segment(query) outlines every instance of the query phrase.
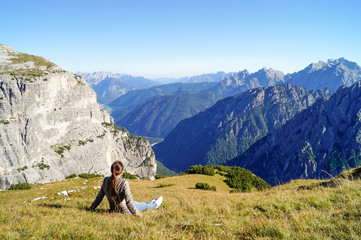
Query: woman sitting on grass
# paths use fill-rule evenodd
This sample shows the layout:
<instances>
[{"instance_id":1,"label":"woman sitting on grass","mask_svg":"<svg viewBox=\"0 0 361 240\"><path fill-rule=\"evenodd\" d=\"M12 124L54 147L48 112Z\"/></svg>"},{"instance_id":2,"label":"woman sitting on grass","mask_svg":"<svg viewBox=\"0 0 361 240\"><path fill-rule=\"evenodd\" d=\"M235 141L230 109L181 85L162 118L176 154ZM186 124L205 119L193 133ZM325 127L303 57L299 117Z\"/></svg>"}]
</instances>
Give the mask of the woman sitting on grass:
<instances>
[{"instance_id":1,"label":"woman sitting on grass","mask_svg":"<svg viewBox=\"0 0 361 240\"><path fill-rule=\"evenodd\" d=\"M112 164L111 169L112 176L105 178L98 194L91 206L86 210L94 210L101 202L105 194L109 202L110 207L110 211L121 210L121 212L125 214L129 214L129 212L134 215L141 217L142 215L141 211L148 209L154 209L159 207L162 202L163 198L162 196L159 197L150 202L137 202L133 200L128 181L122 178L124 167L120 161L117 161Z\"/></svg>"}]
</instances>

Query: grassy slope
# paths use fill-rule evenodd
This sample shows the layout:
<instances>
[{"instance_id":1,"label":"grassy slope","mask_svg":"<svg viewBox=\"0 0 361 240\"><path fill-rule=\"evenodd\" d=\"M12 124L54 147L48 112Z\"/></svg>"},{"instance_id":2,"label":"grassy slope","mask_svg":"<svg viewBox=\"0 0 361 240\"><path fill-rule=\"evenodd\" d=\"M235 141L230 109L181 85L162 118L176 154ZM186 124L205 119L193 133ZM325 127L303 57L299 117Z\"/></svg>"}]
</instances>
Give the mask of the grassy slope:
<instances>
[{"instance_id":1,"label":"grassy slope","mask_svg":"<svg viewBox=\"0 0 361 240\"><path fill-rule=\"evenodd\" d=\"M91 179L87 182L83 179L71 179L59 182L33 186L31 190L0 192L0 239L56 238L63 239L190 239L279 238L319 239L332 238L343 239L347 238L358 239L361 234L361 180L350 181L343 179L340 186L336 188L314 187L320 181L310 180L299 180L262 192L229 194L230 189L223 181L223 177L216 175L212 177L203 175L184 175L154 181L144 180L129 180L134 198L138 201L148 201L163 194L164 202L159 209L144 211L143 218L105 213L108 203L104 199L97 212L88 212L84 209L90 205L99 190L93 186L100 186L102 178ZM197 190L193 186L198 182L206 182L217 187L217 192ZM70 197L57 195L59 191L79 189L84 186L88 187L75 193L70 193ZM311 190L298 190L299 186L313 186ZM32 202L30 200L47 195L48 198ZM175 184L164 188L157 188L161 184Z\"/></svg>"}]
</instances>

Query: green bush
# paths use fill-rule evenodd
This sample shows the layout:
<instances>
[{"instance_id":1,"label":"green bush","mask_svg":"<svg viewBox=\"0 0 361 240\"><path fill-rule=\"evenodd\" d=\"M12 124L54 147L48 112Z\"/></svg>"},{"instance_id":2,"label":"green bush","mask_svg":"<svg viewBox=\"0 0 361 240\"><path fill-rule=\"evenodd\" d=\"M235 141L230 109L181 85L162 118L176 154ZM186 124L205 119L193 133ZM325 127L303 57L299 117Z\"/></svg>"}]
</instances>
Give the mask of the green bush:
<instances>
[{"instance_id":1,"label":"green bush","mask_svg":"<svg viewBox=\"0 0 361 240\"><path fill-rule=\"evenodd\" d=\"M123 178L128 179L136 179L138 178L134 175L127 172L124 172L122 176Z\"/></svg>"},{"instance_id":2,"label":"green bush","mask_svg":"<svg viewBox=\"0 0 361 240\"><path fill-rule=\"evenodd\" d=\"M78 175L79 177L87 179L99 177L103 177L103 175L94 173L83 173Z\"/></svg>"},{"instance_id":3,"label":"green bush","mask_svg":"<svg viewBox=\"0 0 361 240\"><path fill-rule=\"evenodd\" d=\"M158 175L155 175L155 179L160 179L169 177L170 176L160 174L156 174Z\"/></svg>"},{"instance_id":4,"label":"green bush","mask_svg":"<svg viewBox=\"0 0 361 240\"><path fill-rule=\"evenodd\" d=\"M0 120L0 123L6 125L10 123L8 120Z\"/></svg>"},{"instance_id":5,"label":"green bush","mask_svg":"<svg viewBox=\"0 0 361 240\"><path fill-rule=\"evenodd\" d=\"M176 185L174 184L164 184L163 183L159 184L156 188L162 188Z\"/></svg>"},{"instance_id":6,"label":"green bush","mask_svg":"<svg viewBox=\"0 0 361 240\"><path fill-rule=\"evenodd\" d=\"M19 172L24 171L29 167L25 166L21 167L23 168L17 168L18 173Z\"/></svg>"},{"instance_id":7,"label":"green bush","mask_svg":"<svg viewBox=\"0 0 361 240\"><path fill-rule=\"evenodd\" d=\"M201 174L213 176L216 173L227 178L225 181L229 187L237 190L231 192L250 192L254 190L262 191L271 187L262 179L255 175L250 171L239 167L231 166L211 165L205 166L199 165L195 165L190 167L191 168L184 173L191 174Z\"/></svg>"},{"instance_id":8,"label":"green bush","mask_svg":"<svg viewBox=\"0 0 361 240\"><path fill-rule=\"evenodd\" d=\"M78 175L74 174L72 174L70 175L64 178L68 179L71 178L74 178Z\"/></svg>"},{"instance_id":9,"label":"green bush","mask_svg":"<svg viewBox=\"0 0 361 240\"><path fill-rule=\"evenodd\" d=\"M35 165L39 167L39 169L44 170L44 169L48 169L49 171L50 167L50 166L44 163L43 159L39 164Z\"/></svg>"},{"instance_id":10,"label":"green bush","mask_svg":"<svg viewBox=\"0 0 361 240\"><path fill-rule=\"evenodd\" d=\"M264 190L270 187L264 180L254 175L251 171L238 167L230 167L230 168L227 172L227 179L224 181L232 188L238 189L242 192L251 192L253 187L255 188L259 191Z\"/></svg>"},{"instance_id":11,"label":"green bush","mask_svg":"<svg viewBox=\"0 0 361 240\"><path fill-rule=\"evenodd\" d=\"M213 166L204 166L204 167L201 165L194 165L190 167L191 168L184 173L191 174L200 174L212 176L216 174L215 173Z\"/></svg>"},{"instance_id":12,"label":"green bush","mask_svg":"<svg viewBox=\"0 0 361 240\"><path fill-rule=\"evenodd\" d=\"M200 182L195 184L196 189L209 190L216 191L216 187L215 186L211 186L207 183L204 183Z\"/></svg>"},{"instance_id":13,"label":"green bush","mask_svg":"<svg viewBox=\"0 0 361 240\"><path fill-rule=\"evenodd\" d=\"M13 190L20 190L31 189L31 185L29 183L25 182L21 183L15 184L11 184L10 189Z\"/></svg>"}]
</instances>

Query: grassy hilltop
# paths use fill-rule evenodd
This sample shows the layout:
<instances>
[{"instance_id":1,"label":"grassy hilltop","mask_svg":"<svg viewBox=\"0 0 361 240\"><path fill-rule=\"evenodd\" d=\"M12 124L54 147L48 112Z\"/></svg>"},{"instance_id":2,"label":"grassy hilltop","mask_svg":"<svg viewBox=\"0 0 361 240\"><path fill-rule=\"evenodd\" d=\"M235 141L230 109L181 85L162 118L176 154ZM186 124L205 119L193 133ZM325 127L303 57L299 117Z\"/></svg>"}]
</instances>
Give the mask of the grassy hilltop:
<instances>
[{"instance_id":1,"label":"grassy hilltop","mask_svg":"<svg viewBox=\"0 0 361 240\"><path fill-rule=\"evenodd\" d=\"M63 181L34 186L29 190L0 191L0 239L103 239L361 239L361 180L348 180L349 172L343 174L346 178L325 181L311 180L299 180L261 192L243 193L230 193L230 188L224 182L225 177L218 175L213 176L199 175L184 175L150 181L146 180L129 180L134 199L138 201L148 201L162 195L165 199L159 209L145 211L142 218L105 212L109 205L105 198L96 212L88 212L84 209L90 205L98 192L103 178L81 179L68 179ZM216 187L217 191L208 191L195 189L195 183L204 182ZM69 196L57 195L64 190L70 191ZM355 173L360 174L360 168Z\"/></svg>"}]
</instances>

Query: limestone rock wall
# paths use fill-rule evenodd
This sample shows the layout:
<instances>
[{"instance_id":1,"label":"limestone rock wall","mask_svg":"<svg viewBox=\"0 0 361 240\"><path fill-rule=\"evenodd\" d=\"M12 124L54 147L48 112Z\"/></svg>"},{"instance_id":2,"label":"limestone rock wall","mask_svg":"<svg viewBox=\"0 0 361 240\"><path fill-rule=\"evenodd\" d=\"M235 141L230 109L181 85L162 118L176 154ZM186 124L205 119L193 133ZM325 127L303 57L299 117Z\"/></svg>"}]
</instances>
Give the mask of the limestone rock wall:
<instances>
[{"instance_id":1,"label":"limestone rock wall","mask_svg":"<svg viewBox=\"0 0 361 240\"><path fill-rule=\"evenodd\" d=\"M7 189L11 184L26 181L30 183L39 183L60 180L73 173L95 172L106 175L110 174L110 166L113 161L120 160L125 164L126 171L143 177L153 179L156 171L156 164L154 154L147 140L130 134L126 131L115 129L109 116L105 110L101 110L96 101L96 95L80 76L61 70L57 65L43 68L37 66L38 59L34 58L32 65L30 61L17 61L24 57L7 46L0 45L0 98L0 189ZM18 57L15 66L13 59Z\"/></svg>"}]
</instances>

